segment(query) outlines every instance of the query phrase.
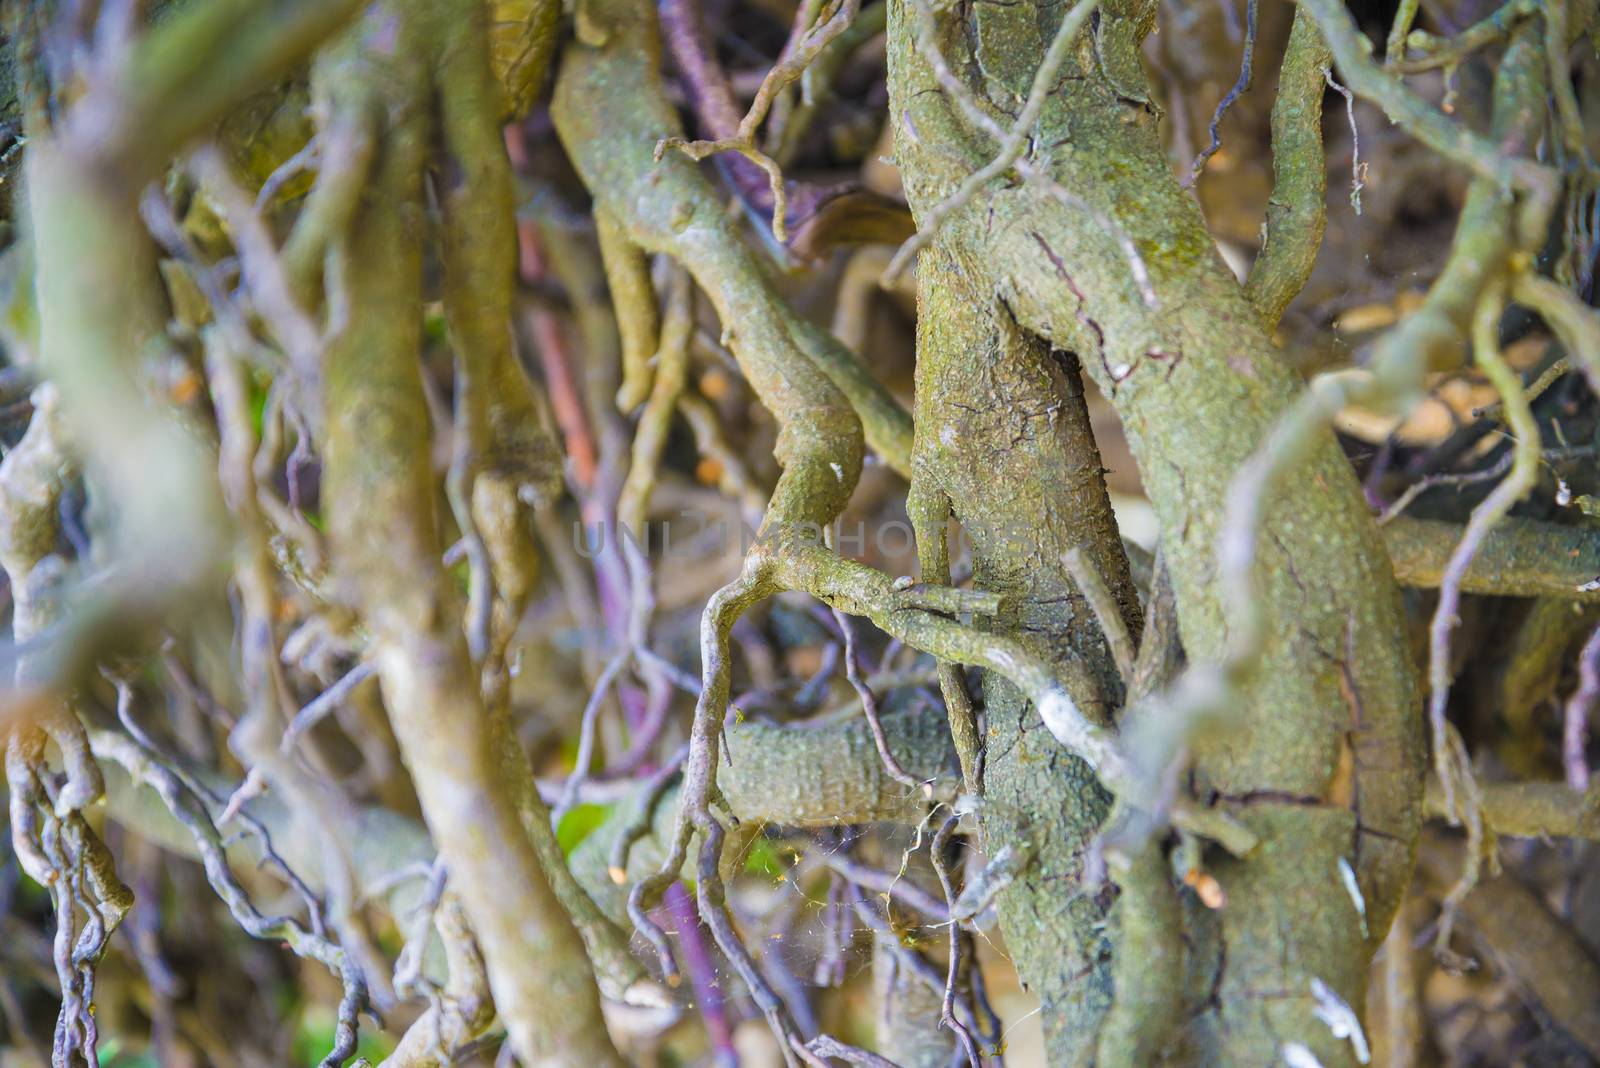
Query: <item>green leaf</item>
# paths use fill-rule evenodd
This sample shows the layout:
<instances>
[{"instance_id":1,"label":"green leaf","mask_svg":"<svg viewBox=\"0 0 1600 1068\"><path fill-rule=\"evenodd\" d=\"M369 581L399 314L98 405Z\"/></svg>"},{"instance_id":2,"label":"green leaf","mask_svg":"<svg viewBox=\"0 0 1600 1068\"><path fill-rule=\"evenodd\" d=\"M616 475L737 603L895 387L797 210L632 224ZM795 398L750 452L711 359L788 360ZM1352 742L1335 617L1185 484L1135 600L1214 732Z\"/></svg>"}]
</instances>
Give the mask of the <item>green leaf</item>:
<instances>
[{"instance_id":1,"label":"green leaf","mask_svg":"<svg viewBox=\"0 0 1600 1068\"><path fill-rule=\"evenodd\" d=\"M778 843L764 837L757 837L750 846L744 861L744 869L747 873L763 875L775 882L780 882L786 877L789 867Z\"/></svg>"},{"instance_id":2,"label":"green leaf","mask_svg":"<svg viewBox=\"0 0 1600 1068\"><path fill-rule=\"evenodd\" d=\"M610 814L612 806L599 804L581 803L576 805L562 816L556 829L557 838L564 855L569 855L576 846L600 826Z\"/></svg>"}]
</instances>

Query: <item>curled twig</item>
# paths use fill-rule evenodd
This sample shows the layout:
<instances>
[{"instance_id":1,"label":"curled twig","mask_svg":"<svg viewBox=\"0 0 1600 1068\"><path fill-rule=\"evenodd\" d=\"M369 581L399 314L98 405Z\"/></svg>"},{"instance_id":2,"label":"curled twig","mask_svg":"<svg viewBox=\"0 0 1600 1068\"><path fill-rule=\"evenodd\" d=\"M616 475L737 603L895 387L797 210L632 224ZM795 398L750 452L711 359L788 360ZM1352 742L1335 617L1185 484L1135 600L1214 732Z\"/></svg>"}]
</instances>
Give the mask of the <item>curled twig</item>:
<instances>
[{"instance_id":1,"label":"curled twig","mask_svg":"<svg viewBox=\"0 0 1600 1068\"><path fill-rule=\"evenodd\" d=\"M957 1033L970 1064L976 1067L982 1062L971 1032L956 1016L953 1010L962 966L961 943L958 924L951 923L949 927L949 941L947 967L941 1009L940 1024ZM956 897L946 859L946 850L951 836L960 820L960 814L952 811L932 838L929 847L931 861L950 911L954 913Z\"/></svg>"},{"instance_id":2,"label":"curled twig","mask_svg":"<svg viewBox=\"0 0 1600 1068\"><path fill-rule=\"evenodd\" d=\"M1220 125L1227 112L1238 98L1250 89L1253 78L1253 59L1257 33L1258 0L1246 0L1246 23L1241 64L1237 79L1229 91L1217 105L1209 125L1209 144L1197 155L1183 184L1185 188L1191 188L1198 179L1211 159L1221 149Z\"/></svg>"},{"instance_id":3,"label":"curled twig","mask_svg":"<svg viewBox=\"0 0 1600 1068\"><path fill-rule=\"evenodd\" d=\"M1498 348L1496 333L1503 300L1497 292L1482 303L1474 320L1473 342L1476 361L1500 393L1514 434L1513 464L1507 476L1474 511L1465 531L1446 568L1430 630L1429 684L1430 688L1429 713L1435 754L1435 765L1453 815L1459 817L1461 810L1456 807L1456 790L1466 769L1450 759L1451 747L1447 744L1445 715L1450 686L1449 638L1456 624L1460 598L1461 579L1487 535L1512 506L1530 492L1537 481L1540 437L1519 378L1507 365Z\"/></svg>"},{"instance_id":4,"label":"curled twig","mask_svg":"<svg viewBox=\"0 0 1600 1068\"><path fill-rule=\"evenodd\" d=\"M933 240L944 221L967 203L978 190L1016 165L1028 146L1028 136L1036 123L1081 30L1100 0L1078 0L1063 18L1045 55L1035 72L1027 98L1009 130L1002 132L991 119L984 126L1001 141L999 151L990 162L967 176L953 193L929 209L919 223L918 232L898 249L884 273L885 285L891 284L913 261L920 250ZM919 48L938 54L933 37L934 17L925 0L917 0L918 14L924 25L919 35ZM952 77L946 88L959 98L970 97L970 93ZM974 104L971 110L983 114Z\"/></svg>"},{"instance_id":5,"label":"curled twig","mask_svg":"<svg viewBox=\"0 0 1600 1068\"><path fill-rule=\"evenodd\" d=\"M1589 767L1586 754L1589 718L1596 703L1600 701L1600 627L1596 627L1585 643L1579 657L1579 686L1565 704L1563 732L1563 760L1567 781L1573 790L1583 792L1588 790L1590 782Z\"/></svg>"},{"instance_id":6,"label":"curled twig","mask_svg":"<svg viewBox=\"0 0 1600 1068\"><path fill-rule=\"evenodd\" d=\"M748 111L732 136L709 141L692 141L677 137L665 137L656 145L655 158L659 161L668 149L676 149L697 161L722 152L736 151L768 175L772 200L772 233L780 245L788 241L786 220L787 200L782 171L778 163L756 143L756 134L780 92L798 79L824 48L847 29L860 9L861 0L830 0L815 26L796 28L801 32L790 43L781 59L766 75Z\"/></svg>"}]
</instances>

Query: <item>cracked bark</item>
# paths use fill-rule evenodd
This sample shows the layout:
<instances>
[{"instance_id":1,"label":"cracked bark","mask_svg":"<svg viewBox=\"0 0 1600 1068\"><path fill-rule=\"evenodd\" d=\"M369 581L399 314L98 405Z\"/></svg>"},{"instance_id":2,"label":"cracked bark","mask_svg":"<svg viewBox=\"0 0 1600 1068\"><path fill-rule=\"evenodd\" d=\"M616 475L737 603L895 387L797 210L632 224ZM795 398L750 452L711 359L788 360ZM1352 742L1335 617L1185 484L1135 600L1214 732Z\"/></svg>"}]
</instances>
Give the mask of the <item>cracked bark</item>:
<instances>
[{"instance_id":1,"label":"cracked bark","mask_svg":"<svg viewBox=\"0 0 1600 1068\"><path fill-rule=\"evenodd\" d=\"M1264 838L1260 853L1243 862L1218 857L1212 869L1230 904L1217 914L1188 901L1185 926L1193 943L1187 996L1194 1012L1165 1056L1173 1063L1273 1064L1281 1041L1302 1041L1328 1065L1353 1063L1352 1052L1313 1016L1309 980L1319 977L1349 1003L1359 1003L1367 966L1408 878L1420 814L1422 771L1415 670L1406 658L1398 596L1385 554L1347 463L1326 434L1310 462L1280 488L1267 509L1254 572L1267 641L1226 729L1195 740L1193 782L1202 798L1260 793L1317 799L1318 803L1224 805ZM1139 44L1134 19L1102 22L1093 50L1084 39L1040 118L1032 164L1093 209L1081 211L1036 183L993 182L947 222L942 238L963 286L925 287L923 317L942 321L976 293L1002 299L1024 331L1082 355L1086 370L1115 402L1157 513L1190 661L1221 661L1229 638L1214 552L1231 477L1294 398L1298 384L1216 251L1195 205L1178 187L1161 152L1153 111L1118 88L1107 71L1130 69L1095 57L1126 55ZM909 0L891 7L889 65L897 157L914 213L924 213L984 161L991 148L941 88L915 41L915 13ZM994 72L1036 68L1054 18L1046 5L1022 4L940 24L938 47L984 108L997 116L1006 102ZM1046 1007L1052 1064L1088 1063L1108 994L1101 974L1070 988L1071 961L1092 955L1084 944L1074 957L1018 966L1029 983L1074 990L1065 1006ZM1146 304L1121 250L1095 216L1112 219L1132 240L1149 272L1156 306ZM1356 867L1372 936L1365 939L1335 870L1340 857ZM1070 926L1054 912L1041 927Z\"/></svg>"}]
</instances>

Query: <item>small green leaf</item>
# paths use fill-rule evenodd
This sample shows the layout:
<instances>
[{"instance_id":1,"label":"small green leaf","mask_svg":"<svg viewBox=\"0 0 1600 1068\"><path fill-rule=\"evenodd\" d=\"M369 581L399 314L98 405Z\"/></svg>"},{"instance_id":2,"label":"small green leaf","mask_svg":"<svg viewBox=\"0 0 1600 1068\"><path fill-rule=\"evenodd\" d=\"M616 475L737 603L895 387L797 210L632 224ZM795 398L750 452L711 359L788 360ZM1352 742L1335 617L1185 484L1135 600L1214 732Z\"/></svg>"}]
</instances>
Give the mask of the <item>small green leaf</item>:
<instances>
[{"instance_id":1,"label":"small green leaf","mask_svg":"<svg viewBox=\"0 0 1600 1068\"><path fill-rule=\"evenodd\" d=\"M785 861L778 845L769 839L758 836L752 843L745 857L744 868L747 873L763 875L775 882L780 882L786 877L789 865Z\"/></svg>"},{"instance_id":2,"label":"small green leaf","mask_svg":"<svg viewBox=\"0 0 1600 1068\"><path fill-rule=\"evenodd\" d=\"M596 830L609 816L612 806L598 804L580 803L565 813L560 820L556 830L558 842L564 855L569 855L578 844Z\"/></svg>"}]
</instances>

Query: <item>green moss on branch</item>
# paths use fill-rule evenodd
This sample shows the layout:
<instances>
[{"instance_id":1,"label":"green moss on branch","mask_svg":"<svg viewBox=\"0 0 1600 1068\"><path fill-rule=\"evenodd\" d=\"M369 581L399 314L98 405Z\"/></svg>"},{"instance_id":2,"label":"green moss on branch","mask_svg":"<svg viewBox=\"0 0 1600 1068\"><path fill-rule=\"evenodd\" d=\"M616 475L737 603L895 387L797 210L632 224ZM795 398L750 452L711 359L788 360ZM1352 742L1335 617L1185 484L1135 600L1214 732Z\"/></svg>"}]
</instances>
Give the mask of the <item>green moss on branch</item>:
<instances>
[{"instance_id":1,"label":"green moss on branch","mask_svg":"<svg viewBox=\"0 0 1600 1068\"><path fill-rule=\"evenodd\" d=\"M1528 597L1553 596L1589 603L1600 602L1600 541L1590 529L1512 517L1501 522L1485 539L1463 575L1461 589L1467 593ZM1382 527L1383 535L1397 580L1405 586L1436 589L1442 581L1446 565L1464 530L1460 524L1401 516Z\"/></svg>"},{"instance_id":2,"label":"green moss on branch","mask_svg":"<svg viewBox=\"0 0 1600 1068\"><path fill-rule=\"evenodd\" d=\"M1275 1035L1317 1030L1309 993L1274 1002L1268 1021L1260 1008L1268 991L1306 991L1315 975L1353 1001L1374 945L1353 922L1335 930L1315 914L1316 900L1285 888L1297 878L1279 834L1291 833L1297 864L1332 873L1341 855L1355 864L1374 931L1382 932L1409 877L1410 853L1420 818L1421 752L1414 668L1405 654L1403 617L1382 546L1347 462L1325 430L1307 441L1310 462L1267 498L1253 574L1264 642L1260 658L1229 702L1234 718L1225 728L1193 740L1193 784L1218 799L1266 794L1307 798L1319 805L1315 828L1235 813L1262 836L1262 853L1216 872L1231 903L1215 927L1191 922L1197 977L1185 993L1197 1014L1190 1060L1268 1063L1277 1055ZM1067 73L1071 89L1052 95L1031 138L1043 151L1029 164L1086 202L1078 209L1035 183L993 182L943 232L973 293L991 294L1023 329L1077 355L1122 417L1149 496L1156 506L1184 644L1192 664L1221 663L1236 622L1227 613L1216 553L1228 489L1237 471L1293 402L1300 383L1279 356L1214 246L1196 207L1171 176L1151 112L1110 79L1085 42ZM945 19L934 40L943 60L917 40L911 0L891 7L889 64L898 159L914 214L939 202L988 157L974 113L994 107L977 78L952 86L940 74L1018 64L1014 34L993 39L959 19ZM1061 1028L1052 1041L1053 1058L1065 1064L1085 1060L1083 1029ZM1148 271L1150 301L1114 234L1095 217L1109 218L1135 244ZM1349 1052L1319 1047L1324 1064L1345 1063ZM1100 38L1100 52L1137 42ZM1027 17L1049 27L1043 8ZM1208 1002L1209 979L1221 997Z\"/></svg>"}]
</instances>

